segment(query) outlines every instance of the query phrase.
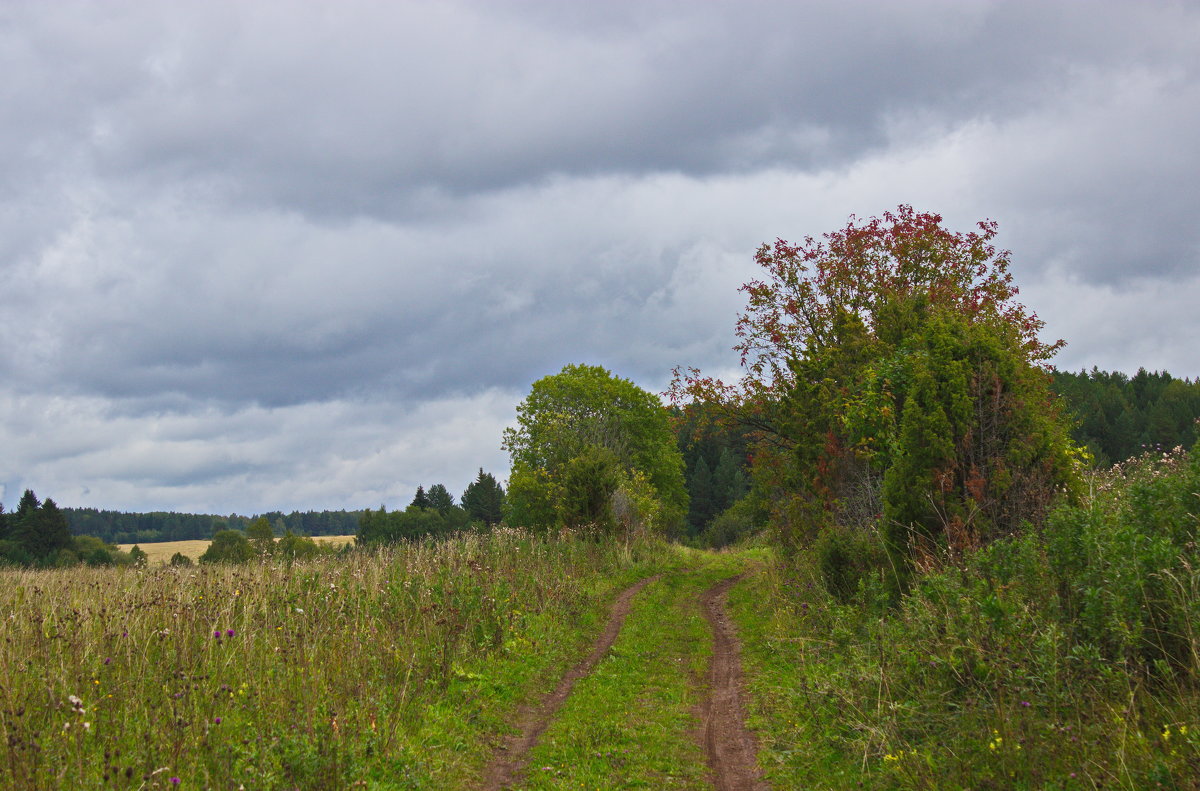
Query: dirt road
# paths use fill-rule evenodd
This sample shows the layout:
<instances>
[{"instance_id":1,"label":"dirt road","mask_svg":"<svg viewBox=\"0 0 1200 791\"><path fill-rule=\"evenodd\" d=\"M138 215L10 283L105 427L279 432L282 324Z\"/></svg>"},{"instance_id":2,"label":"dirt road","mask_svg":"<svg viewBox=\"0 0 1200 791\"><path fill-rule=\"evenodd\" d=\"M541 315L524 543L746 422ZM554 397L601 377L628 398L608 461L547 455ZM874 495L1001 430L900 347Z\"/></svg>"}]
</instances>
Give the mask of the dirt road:
<instances>
[{"instance_id":1,"label":"dirt road","mask_svg":"<svg viewBox=\"0 0 1200 791\"><path fill-rule=\"evenodd\" d=\"M698 708L701 742L709 768L709 781L717 791L766 791L770 788L762 778L756 762L756 741L745 725L738 639L725 607L728 590L740 579L741 575L726 579L707 589L699 598L700 608L711 629L713 645L704 700ZM577 682L590 674L614 644L630 611L633 598L644 588L660 578L656 576L642 580L621 593L612 606L606 627L594 644L590 654L567 672L555 688L536 704L521 709L517 716L518 733L506 740L484 774L480 788L484 791L499 791L518 785L524 780L530 753L570 695Z\"/></svg>"},{"instance_id":2,"label":"dirt road","mask_svg":"<svg viewBox=\"0 0 1200 791\"><path fill-rule=\"evenodd\" d=\"M546 695L536 706L524 709L518 714L519 733L508 739L501 752L485 773L482 788L486 791L498 791L507 788L520 779L527 765L528 754L569 696L576 683L591 672L609 650L615 641L630 610L632 600L637 593L661 576L657 575L642 580L620 594L611 609L609 620L604 631L594 644L592 653L566 673L554 690Z\"/></svg>"},{"instance_id":3,"label":"dirt road","mask_svg":"<svg viewBox=\"0 0 1200 791\"><path fill-rule=\"evenodd\" d=\"M763 791L769 787L762 778L756 762L757 746L753 734L746 728L742 698L739 642L725 606L728 590L740 579L741 575L722 581L705 592L701 600L704 613L712 629L714 646L709 673L710 692L702 717L703 740L714 786L719 791Z\"/></svg>"}]
</instances>

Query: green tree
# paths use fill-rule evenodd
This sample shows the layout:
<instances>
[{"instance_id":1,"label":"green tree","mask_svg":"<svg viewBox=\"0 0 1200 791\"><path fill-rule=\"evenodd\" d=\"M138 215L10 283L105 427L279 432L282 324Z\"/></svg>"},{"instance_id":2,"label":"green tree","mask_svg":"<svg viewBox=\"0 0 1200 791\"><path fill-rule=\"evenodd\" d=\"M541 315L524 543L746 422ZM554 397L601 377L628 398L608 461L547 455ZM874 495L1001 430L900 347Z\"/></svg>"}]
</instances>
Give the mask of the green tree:
<instances>
[{"instance_id":1,"label":"green tree","mask_svg":"<svg viewBox=\"0 0 1200 791\"><path fill-rule=\"evenodd\" d=\"M433 507L429 497L422 486L418 486L416 493L412 502L410 505L415 507L427 509Z\"/></svg>"},{"instance_id":2,"label":"green tree","mask_svg":"<svg viewBox=\"0 0 1200 791\"><path fill-rule=\"evenodd\" d=\"M593 488L581 492L570 487L586 484L577 472L585 466L599 464L601 456L611 457L621 479L618 488L631 486L634 472L643 474L662 506L658 511L658 529L674 530L681 525L688 510L682 460L668 421L668 412L655 396L599 366L568 365L559 373L535 381L528 396L517 408L517 427L505 430L503 446L510 454L512 468L508 498L513 521L540 528L573 522L580 514L579 506L597 493Z\"/></svg>"},{"instance_id":3,"label":"green tree","mask_svg":"<svg viewBox=\"0 0 1200 791\"><path fill-rule=\"evenodd\" d=\"M708 464L703 456L699 456L694 465L688 483L689 501L689 522L692 534L696 534L702 531L709 522L716 511L715 494L713 476Z\"/></svg>"},{"instance_id":4,"label":"green tree","mask_svg":"<svg viewBox=\"0 0 1200 791\"><path fill-rule=\"evenodd\" d=\"M52 499L48 498L42 504L31 490L26 490L21 498L14 520L12 531L12 537L37 563L44 564L52 563L54 558L63 550L70 551L73 541L69 526L65 516Z\"/></svg>"},{"instance_id":5,"label":"green tree","mask_svg":"<svg viewBox=\"0 0 1200 791\"><path fill-rule=\"evenodd\" d=\"M289 561L300 560L315 557L320 554L321 550L319 546L312 538L297 535L288 529L279 540L276 548L279 555Z\"/></svg>"},{"instance_id":6,"label":"green tree","mask_svg":"<svg viewBox=\"0 0 1200 791\"><path fill-rule=\"evenodd\" d=\"M429 506L445 516L455 504L453 497L444 485L439 483L431 486L427 494Z\"/></svg>"},{"instance_id":7,"label":"green tree","mask_svg":"<svg viewBox=\"0 0 1200 791\"><path fill-rule=\"evenodd\" d=\"M169 566L176 567L186 567L194 565L191 558L181 552L175 552L169 560Z\"/></svg>"},{"instance_id":8,"label":"green tree","mask_svg":"<svg viewBox=\"0 0 1200 791\"><path fill-rule=\"evenodd\" d=\"M145 568L148 563L148 554L136 544L130 549L129 553L132 564L136 567Z\"/></svg>"},{"instance_id":9,"label":"green tree","mask_svg":"<svg viewBox=\"0 0 1200 791\"><path fill-rule=\"evenodd\" d=\"M274 531L270 522L265 516L260 516L248 526L245 534L256 554L263 557L273 554L275 547Z\"/></svg>"},{"instance_id":10,"label":"green tree","mask_svg":"<svg viewBox=\"0 0 1200 791\"><path fill-rule=\"evenodd\" d=\"M201 563L214 563L218 562L239 563L251 560L255 555L255 551L250 542L241 531L233 530L223 530L216 534L209 546L199 559Z\"/></svg>"},{"instance_id":11,"label":"green tree","mask_svg":"<svg viewBox=\"0 0 1200 791\"><path fill-rule=\"evenodd\" d=\"M724 511L745 495L747 488L747 484L745 474L734 459L733 455L728 447L723 447L719 453L716 467L713 471L712 476L716 512Z\"/></svg>"},{"instance_id":12,"label":"green tree","mask_svg":"<svg viewBox=\"0 0 1200 791\"><path fill-rule=\"evenodd\" d=\"M498 524L502 521L505 504L505 492L493 475L480 468L476 480L468 485L461 498L462 507L469 516L470 521L480 521L491 527Z\"/></svg>"}]
</instances>

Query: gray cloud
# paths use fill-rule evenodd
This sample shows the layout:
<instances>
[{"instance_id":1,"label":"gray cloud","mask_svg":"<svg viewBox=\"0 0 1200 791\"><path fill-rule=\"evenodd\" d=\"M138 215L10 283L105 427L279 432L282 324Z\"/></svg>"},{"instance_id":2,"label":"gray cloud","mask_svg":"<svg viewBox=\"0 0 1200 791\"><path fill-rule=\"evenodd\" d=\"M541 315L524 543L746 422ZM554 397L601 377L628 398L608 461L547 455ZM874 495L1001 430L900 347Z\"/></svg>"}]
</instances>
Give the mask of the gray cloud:
<instances>
[{"instance_id":1,"label":"gray cloud","mask_svg":"<svg viewBox=\"0 0 1200 791\"><path fill-rule=\"evenodd\" d=\"M573 361L596 362L657 390L677 363L729 371L739 284L753 275L752 251L763 241L820 233L904 203L942 212L959 229L987 216L998 220L1027 300L1070 345L1059 362L1067 367L1166 367L1180 375L1200 375L1187 344L1200 245L1192 211L1200 131L1200 14L1181 4L927 2L898 4L490 3L362 3L11 4L0 10L0 65L6 69L0 142L10 154L0 168L0 436L5 499L30 484L66 503L215 510L367 505L440 478L459 490L481 464L503 474L498 434L531 381Z\"/></svg>"}]
</instances>

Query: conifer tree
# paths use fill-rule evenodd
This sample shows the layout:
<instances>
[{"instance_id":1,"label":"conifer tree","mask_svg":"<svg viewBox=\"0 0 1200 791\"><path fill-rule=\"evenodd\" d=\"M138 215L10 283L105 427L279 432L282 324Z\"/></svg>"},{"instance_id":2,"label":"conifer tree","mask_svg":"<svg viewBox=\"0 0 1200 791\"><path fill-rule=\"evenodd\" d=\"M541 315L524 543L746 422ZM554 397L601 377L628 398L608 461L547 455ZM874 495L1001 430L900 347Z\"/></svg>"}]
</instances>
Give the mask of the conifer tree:
<instances>
[{"instance_id":1,"label":"conifer tree","mask_svg":"<svg viewBox=\"0 0 1200 791\"><path fill-rule=\"evenodd\" d=\"M461 498L462 507L468 514L472 521L481 521L490 526L500 523L503 513L505 493L493 475L480 468L476 480L468 485Z\"/></svg>"},{"instance_id":2,"label":"conifer tree","mask_svg":"<svg viewBox=\"0 0 1200 791\"><path fill-rule=\"evenodd\" d=\"M431 507L435 509L444 515L455 505L453 497L444 485L439 483L431 486L427 494L427 498Z\"/></svg>"},{"instance_id":3,"label":"conifer tree","mask_svg":"<svg viewBox=\"0 0 1200 791\"><path fill-rule=\"evenodd\" d=\"M693 533L701 532L711 519L715 511L713 477L708 464L702 455L696 461L689 479L688 491L690 500L689 521Z\"/></svg>"},{"instance_id":4,"label":"conifer tree","mask_svg":"<svg viewBox=\"0 0 1200 791\"><path fill-rule=\"evenodd\" d=\"M745 494L747 487L744 473L739 468L729 448L724 446L719 454L718 461L712 476L713 481L714 501L713 505L714 515L725 510Z\"/></svg>"},{"instance_id":5,"label":"conifer tree","mask_svg":"<svg viewBox=\"0 0 1200 791\"><path fill-rule=\"evenodd\" d=\"M431 502L427 494L422 486L418 486L416 493L410 507L416 507L426 509L431 508Z\"/></svg>"}]
</instances>

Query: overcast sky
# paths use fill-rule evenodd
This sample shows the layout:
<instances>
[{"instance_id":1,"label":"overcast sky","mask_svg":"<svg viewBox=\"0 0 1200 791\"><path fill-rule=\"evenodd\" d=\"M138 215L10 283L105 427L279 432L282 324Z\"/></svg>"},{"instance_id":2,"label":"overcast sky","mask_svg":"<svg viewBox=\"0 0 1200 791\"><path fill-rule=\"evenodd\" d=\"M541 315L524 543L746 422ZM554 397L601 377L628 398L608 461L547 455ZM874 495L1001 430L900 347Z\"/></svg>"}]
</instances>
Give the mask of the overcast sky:
<instances>
[{"instance_id":1,"label":"overcast sky","mask_svg":"<svg viewBox=\"0 0 1200 791\"><path fill-rule=\"evenodd\" d=\"M1058 367L1200 374L1200 8L1193 3L922 0L863 2L338 2L0 2L0 498L11 509L26 486L67 506L220 513L407 505L417 484L445 483L457 496L480 468L508 476L499 436L532 381L571 362L596 363L659 392L679 363L725 373L735 368L732 328L759 243L819 234L905 203L942 214L955 231L996 219L1025 303L1047 320L1046 337L1067 339Z\"/></svg>"}]
</instances>

